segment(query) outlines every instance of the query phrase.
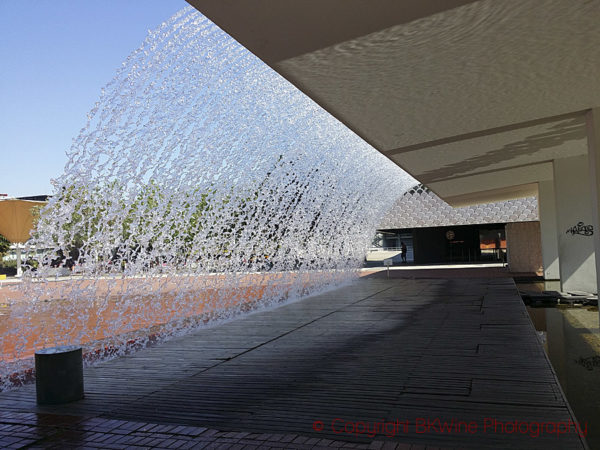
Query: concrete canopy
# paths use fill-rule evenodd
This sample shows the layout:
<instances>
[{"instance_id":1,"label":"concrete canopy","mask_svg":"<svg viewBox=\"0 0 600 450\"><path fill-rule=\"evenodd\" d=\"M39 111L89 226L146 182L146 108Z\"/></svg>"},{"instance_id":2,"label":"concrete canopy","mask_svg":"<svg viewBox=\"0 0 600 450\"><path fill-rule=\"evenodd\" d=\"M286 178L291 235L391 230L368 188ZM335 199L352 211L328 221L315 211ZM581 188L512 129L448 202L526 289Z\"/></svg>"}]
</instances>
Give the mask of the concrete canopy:
<instances>
[{"instance_id":1,"label":"concrete canopy","mask_svg":"<svg viewBox=\"0 0 600 450\"><path fill-rule=\"evenodd\" d=\"M6 239L12 243L24 243L30 239L30 234L34 226L34 215L33 208L46 206L46 202L42 202L14 199L7 199L5 200L0 200L0 232Z\"/></svg>"},{"instance_id":2,"label":"concrete canopy","mask_svg":"<svg viewBox=\"0 0 600 450\"><path fill-rule=\"evenodd\" d=\"M536 192L538 181L552 179L552 160L586 154L585 112L600 103L600 2L584 0L401 0L253 0L238 2L231 0L187 0L191 4L389 158L450 203L460 205L522 197Z\"/></svg>"}]
</instances>

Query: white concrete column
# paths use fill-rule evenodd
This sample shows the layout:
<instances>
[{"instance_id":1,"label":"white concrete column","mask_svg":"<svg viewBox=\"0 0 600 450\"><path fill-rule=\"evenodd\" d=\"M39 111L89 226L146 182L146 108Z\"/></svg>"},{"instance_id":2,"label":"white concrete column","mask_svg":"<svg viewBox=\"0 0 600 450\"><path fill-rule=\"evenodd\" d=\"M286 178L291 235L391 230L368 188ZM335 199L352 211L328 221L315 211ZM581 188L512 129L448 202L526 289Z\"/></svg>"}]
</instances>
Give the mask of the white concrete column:
<instances>
[{"instance_id":1,"label":"white concrete column","mask_svg":"<svg viewBox=\"0 0 600 450\"><path fill-rule=\"evenodd\" d=\"M22 253L21 248L19 243L16 244L16 277L21 277L22 275Z\"/></svg>"},{"instance_id":2,"label":"white concrete column","mask_svg":"<svg viewBox=\"0 0 600 450\"><path fill-rule=\"evenodd\" d=\"M560 263L560 278L563 291L574 291L597 292L595 255L593 237L589 232L593 221L592 207L592 201L590 189L588 154L554 160L554 185L557 215L558 246Z\"/></svg>"},{"instance_id":3,"label":"white concrete column","mask_svg":"<svg viewBox=\"0 0 600 450\"><path fill-rule=\"evenodd\" d=\"M588 141L588 156L590 179L591 199L592 203L591 208L596 260L599 262L596 266L597 280L600 279L600 106L589 111L586 116L586 120Z\"/></svg>"},{"instance_id":4,"label":"white concrete column","mask_svg":"<svg viewBox=\"0 0 600 450\"><path fill-rule=\"evenodd\" d=\"M547 180L538 182L538 208L540 223L542 254L544 277L547 280L559 280L560 276L559 256L558 247L558 237L557 220L554 184L553 180Z\"/></svg>"}]
</instances>

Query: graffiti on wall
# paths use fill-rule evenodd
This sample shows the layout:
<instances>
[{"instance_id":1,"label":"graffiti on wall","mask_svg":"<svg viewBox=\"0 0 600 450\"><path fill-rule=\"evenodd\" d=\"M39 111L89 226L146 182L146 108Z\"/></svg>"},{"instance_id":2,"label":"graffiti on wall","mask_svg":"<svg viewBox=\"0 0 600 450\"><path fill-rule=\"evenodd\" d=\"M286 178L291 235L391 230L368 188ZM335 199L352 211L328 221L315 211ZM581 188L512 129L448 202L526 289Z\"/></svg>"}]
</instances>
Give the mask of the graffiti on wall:
<instances>
[{"instance_id":1,"label":"graffiti on wall","mask_svg":"<svg viewBox=\"0 0 600 450\"><path fill-rule=\"evenodd\" d=\"M576 235L591 236L593 235L593 225L585 225L583 221L582 223L581 221L575 225L566 230L566 234Z\"/></svg>"}]
</instances>

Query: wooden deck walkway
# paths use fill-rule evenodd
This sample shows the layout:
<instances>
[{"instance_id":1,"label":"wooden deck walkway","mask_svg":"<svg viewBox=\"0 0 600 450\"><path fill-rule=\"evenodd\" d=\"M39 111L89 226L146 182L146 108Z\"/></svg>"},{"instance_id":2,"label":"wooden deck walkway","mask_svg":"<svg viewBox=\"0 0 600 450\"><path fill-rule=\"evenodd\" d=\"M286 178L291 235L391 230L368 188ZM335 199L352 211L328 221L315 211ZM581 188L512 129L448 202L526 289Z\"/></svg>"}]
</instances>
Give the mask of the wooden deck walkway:
<instances>
[{"instance_id":1,"label":"wooden deck walkway","mask_svg":"<svg viewBox=\"0 0 600 450\"><path fill-rule=\"evenodd\" d=\"M576 429L572 415L511 278L417 279L413 280L366 277L350 286L197 332L85 370L85 399L71 404L51 407L36 407L34 385L0 394L0 412L39 413L206 427L223 431L294 434L314 438L363 443L398 442L435 447L580 449L586 446ZM378 428L376 436L367 436L372 428Z\"/></svg>"}]
</instances>

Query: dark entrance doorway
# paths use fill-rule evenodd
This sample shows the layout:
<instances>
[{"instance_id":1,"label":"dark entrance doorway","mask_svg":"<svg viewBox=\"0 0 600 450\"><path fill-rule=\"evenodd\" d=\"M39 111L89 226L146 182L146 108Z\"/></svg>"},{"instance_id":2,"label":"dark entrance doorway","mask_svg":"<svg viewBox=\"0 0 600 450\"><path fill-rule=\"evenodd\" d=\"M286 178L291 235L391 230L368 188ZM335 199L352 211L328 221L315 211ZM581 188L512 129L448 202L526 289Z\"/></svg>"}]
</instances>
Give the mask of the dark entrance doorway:
<instances>
[{"instance_id":1,"label":"dark entrance doorway","mask_svg":"<svg viewBox=\"0 0 600 450\"><path fill-rule=\"evenodd\" d=\"M408 261L417 264L438 264L494 262L506 262L505 224L483 224L481 225L468 225L444 227L436 227L390 230L380 230L382 247L392 249L398 248L402 240L408 247Z\"/></svg>"}]
</instances>

